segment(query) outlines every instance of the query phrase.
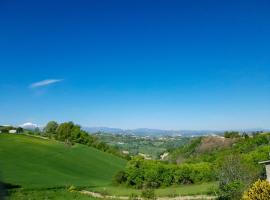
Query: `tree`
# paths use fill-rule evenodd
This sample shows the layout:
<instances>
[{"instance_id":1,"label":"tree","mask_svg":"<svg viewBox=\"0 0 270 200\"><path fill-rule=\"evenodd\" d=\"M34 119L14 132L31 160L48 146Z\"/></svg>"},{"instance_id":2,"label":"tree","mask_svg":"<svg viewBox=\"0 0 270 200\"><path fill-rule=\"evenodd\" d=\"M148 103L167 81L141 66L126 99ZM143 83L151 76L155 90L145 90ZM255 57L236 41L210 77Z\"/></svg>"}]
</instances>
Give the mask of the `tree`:
<instances>
[{"instance_id":1,"label":"tree","mask_svg":"<svg viewBox=\"0 0 270 200\"><path fill-rule=\"evenodd\" d=\"M114 182L117 184L121 184L126 182L127 180L126 173L123 171L119 171L114 177Z\"/></svg>"},{"instance_id":2,"label":"tree","mask_svg":"<svg viewBox=\"0 0 270 200\"><path fill-rule=\"evenodd\" d=\"M73 140L72 134L75 129L77 129L78 126L76 124L75 126L73 122L67 122L60 124L57 129L56 132L56 138L61 141L64 141L67 145L71 145L72 143L72 138Z\"/></svg>"},{"instance_id":3,"label":"tree","mask_svg":"<svg viewBox=\"0 0 270 200\"><path fill-rule=\"evenodd\" d=\"M17 133L21 133L25 130L21 127L18 127L17 129Z\"/></svg>"},{"instance_id":4,"label":"tree","mask_svg":"<svg viewBox=\"0 0 270 200\"><path fill-rule=\"evenodd\" d=\"M55 136L56 135L56 131L58 127L58 126L57 122L53 121L49 121L51 122L48 122L43 131L45 136L47 136L51 138Z\"/></svg>"},{"instance_id":5,"label":"tree","mask_svg":"<svg viewBox=\"0 0 270 200\"><path fill-rule=\"evenodd\" d=\"M244 137L246 139L250 138L249 137L249 135L245 132L242 133L242 137Z\"/></svg>"},{"instance_id":6,"label":"tree","mask_svg":"<svg viewBox=\"0 0 270 200\"><path fill-rule=\"evenodd\" d=\"M37 126L34 130L34 134L40 135L40 133L41 133L39 128Z\"/></svg>"},{"instance_id":7,"label":"tree","mask_svg":"<svg viewBox=\"0 0 270 200\"><path fill-rule=\"evenodd\" d=\"M0 126L0 131L3 133L8 133L9 131L10 130L15 129L13 127L9 126Z\"/></svg>"},{"instance_id":8,"label":"tree","mask_svg":"<svg viewBox=\"0 0 270 200\"><path fill-rule=\"evenodd\" d=\"M256 176L250 168L242 163L241 157L238 155L230 155L232 156L228 156L224 159L218 178L219 176L219 199L226 200L237 200L241 198L243 192L249 184L253 182L253 181Z\"/></svg>"},{"instance_id":9,"label":"tree","mask_svg":"<svg viewBox=\"0 0 270 200\"><path fill-rule=\"evenodd\" d=\"M240 136L239 132L235 131L225 131L224 133L224 137L227 138L239 138Z\"/></svg>"}]
</instances>

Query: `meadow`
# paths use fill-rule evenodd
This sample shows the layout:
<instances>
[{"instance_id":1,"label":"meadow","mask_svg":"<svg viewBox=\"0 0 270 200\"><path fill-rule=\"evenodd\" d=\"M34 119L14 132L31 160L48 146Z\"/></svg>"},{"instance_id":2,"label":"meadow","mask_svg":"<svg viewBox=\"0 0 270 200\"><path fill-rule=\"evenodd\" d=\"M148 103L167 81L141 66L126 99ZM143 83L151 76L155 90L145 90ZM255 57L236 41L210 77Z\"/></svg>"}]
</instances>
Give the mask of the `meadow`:
<instances>
[{"instance_id":1,"label":"meadow","mask_svg":"<svg viewBox=\"0 0 270 200\"><path fill-rule=\"evenodd\" d=\"M108 195L127 196L132 193L139 195L142 191L124 186L116 186L112 184L113 176L119 171L124 169L127 161L123 159L110 154L85 145L77 144L70 146L58 141L45 138L20 134L0 134L0 152L1 180L6 183L16 187L10 191L9 199L14 199L94 199L94 198L75 192L70 192L69 188L73 186L78 189L84 189ZM159 196L206 194L211 188L215 187L215 183L205 183L156 189L156 194Z\"/></svg>"},{"instance_id":2,"label":"meadow","mask_svg":"<svg viewBox=\"0 0 270 200\"><path fill-rule=\"evenodd\" d=\"M155 190L155 194L159 197L173 197L178 196L193 195L197 195L208 194L217 189L217 183L215 182L207 182L209 183L194 184L178 186L173 186L169 187L159 188ZM105 187L96 187L90 188L90 190L96 192L107 195L124 196L130 196L128 195L133 194L140 195L141 194L141 190L140 190L133 188L121 186L109 186Z\"/></svg>"},{"instance_id":3,"label":"meadow","mask_svg":"<svg viewBox=\"0 0 270 200\"><path fill-rule=\"evenodd\" d=\"M116 172L124 168L126 161L120 158L98 150L94 148L78 144L72 146L68 146L62 143L57 141L39 138L31 136L21 135L16 135L0 134L0 154L1 178L3 182L20 187L20 190L24 189L26 191L20 194L25 194L32 190L36 190L44 193L44 190L57 188L60 189L67 188L71 186L102 186L110 184L112 178ZM50 190L48 194L53 193L58 194ZM39 192L31 192L33 195Z\"/></svg>"}]
</instances>

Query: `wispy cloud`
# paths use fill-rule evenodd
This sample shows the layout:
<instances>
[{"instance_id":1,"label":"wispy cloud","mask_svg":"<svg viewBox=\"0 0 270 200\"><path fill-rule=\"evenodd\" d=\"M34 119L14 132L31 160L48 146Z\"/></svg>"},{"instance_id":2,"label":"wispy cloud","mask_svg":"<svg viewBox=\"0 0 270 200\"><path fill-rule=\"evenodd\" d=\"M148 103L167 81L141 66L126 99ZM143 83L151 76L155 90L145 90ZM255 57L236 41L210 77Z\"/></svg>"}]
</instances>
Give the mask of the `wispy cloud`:
<instances>
[{"instance_id":1,"label":"wispy cloud","mask_svg":"<svg viewBox=\"0 0 270 200\"><path fill-rule=\"evenodd\" d=\"M64 81L62 80L64 79L45 79L47 80L43 80L38 82L33 83L28 87L33 88L41 87L53 84L60 82Z\"/></svg>"}]
</instances>

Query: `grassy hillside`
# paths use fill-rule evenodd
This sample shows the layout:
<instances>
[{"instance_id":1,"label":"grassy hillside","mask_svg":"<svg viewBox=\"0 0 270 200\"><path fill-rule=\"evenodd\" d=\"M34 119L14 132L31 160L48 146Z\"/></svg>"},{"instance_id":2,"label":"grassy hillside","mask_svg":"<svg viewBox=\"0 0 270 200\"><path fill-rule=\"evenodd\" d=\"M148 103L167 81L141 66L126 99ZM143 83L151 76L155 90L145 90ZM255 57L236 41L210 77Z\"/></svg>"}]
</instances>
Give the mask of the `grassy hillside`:
<instances>
[{"instance_id":1,"label":"grassy hillside","mask_svg":"<svg viewBox=\"0 0 270 200\"><path fill-rule=\"evenodd\" d=\"M170 156L169 161L175 163L191 163L208 162L212 164L216 164L221 163L226 156L233 155L240 155L244 161L250 166L257 167L263 169L262 165L258 165L259 160L260 161L269 159L270 145L270 133L264 133L251 136L232 138L213 137L211 136L205 137L195 138L190 142L184 146L175 150L170 152Z\"/></svg>"},{"instance_id":2,"label":"grassy hillside","mask_svg":"<svg viewBox=\"0 0 270 200\"><path fill-rule=\"evenodd\" d=\"M44 139L23 135L16 135L0 134L0 174L1 178L4 182L16 185L20 185L24 188L41 188L64 187L72 185L79 186L101 186L110 184L113 175L118 171L124 168L126 161L117 157L86 146L77 144L71 147L69 147L62 143L56 141Z\"/></svg>"}]
</instances>

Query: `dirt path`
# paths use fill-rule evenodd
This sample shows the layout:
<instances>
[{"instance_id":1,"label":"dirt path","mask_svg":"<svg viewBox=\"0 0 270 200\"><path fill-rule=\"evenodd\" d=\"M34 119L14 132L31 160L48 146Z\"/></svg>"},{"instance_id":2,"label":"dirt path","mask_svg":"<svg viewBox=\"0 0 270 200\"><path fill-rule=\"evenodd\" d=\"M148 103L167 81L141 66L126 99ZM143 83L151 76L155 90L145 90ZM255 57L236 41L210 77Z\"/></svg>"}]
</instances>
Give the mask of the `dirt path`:
<instances>
[{"instance_id":1,"label":"dirt path","mask_svg":"<svg viewBox=\"0 0 270 200\"><path fill-rule=\"evenodd\" d=\"M158 197L157 200L213 200L217 198L214 196L200 195L196 195L194 196L187 196L169 197ZM130 197L124 196L118 196L102 195L99 193L83 190L79 192L96 198L109 199L113 199L128 200L129 198ZM138 200L143 200L142 198L138 198Z\"/></svg>"}]
</instances>

